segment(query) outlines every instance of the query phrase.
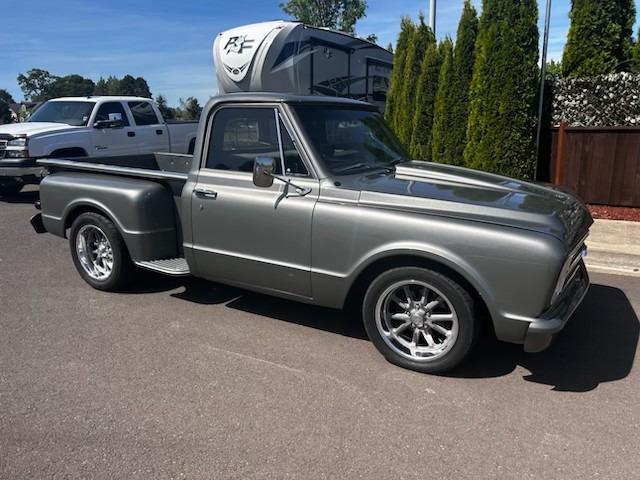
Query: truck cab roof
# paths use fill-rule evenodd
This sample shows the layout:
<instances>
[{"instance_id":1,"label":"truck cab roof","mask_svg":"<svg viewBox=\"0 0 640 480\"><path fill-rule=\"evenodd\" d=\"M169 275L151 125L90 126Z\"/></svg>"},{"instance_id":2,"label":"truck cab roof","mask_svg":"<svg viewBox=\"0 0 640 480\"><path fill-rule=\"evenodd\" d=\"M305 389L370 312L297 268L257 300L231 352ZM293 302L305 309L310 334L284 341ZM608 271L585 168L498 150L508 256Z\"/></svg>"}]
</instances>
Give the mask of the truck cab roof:
<instances>
[{"instance_id":1,"label":"truck cab roof","mask_svg":"<svg viewBox=\"0 0 640 480\"><path fill-rule=\"evenodd\" d=\"M152 101L152 99L143 97L131 96L108 96L105 95L101 96L94 96L72 97L61 97L48 100L52 102L63 101L86 101L88 100L97 102L104 101Z\"/></svg>"},{"instance_id":2,"label":"truck cab roof","mask_svg":"<svg viewBox=\"0 0 640 480\"><path fill-rule=\"evenodd\" d=\"M314 95L302 95L274 92L236 92L212 97L207 103L205 109L207 111L222 103L247 103L251 102L262 103L285 103L294 104L298 103L311 104L317 104L340 105L365 108L374 108L376 107L366 102L342 97L333 97Z\"/></svg>"}]
</instances>

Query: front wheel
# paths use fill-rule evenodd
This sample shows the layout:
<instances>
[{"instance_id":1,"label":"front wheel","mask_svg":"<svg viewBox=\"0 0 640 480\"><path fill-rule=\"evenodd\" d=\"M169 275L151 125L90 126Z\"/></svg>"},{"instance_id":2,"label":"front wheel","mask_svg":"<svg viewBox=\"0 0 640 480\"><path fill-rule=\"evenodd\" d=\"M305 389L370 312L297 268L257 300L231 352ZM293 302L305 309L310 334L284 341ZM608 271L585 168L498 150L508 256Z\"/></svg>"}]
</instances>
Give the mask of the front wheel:
<instances>
[{"instance_id":1,"label":"front wheel","mask_svg":"<svg viewBox=\"0 0 640 480\"><path fill-rule=\"evenodd\" d=\"M365 295L363 309L364 324L370 339L388 361L402 367L426 373L440 373L450 370L462 362L471 351L477 332L473 300L467 291L449 277L427 269L414 267L403 267L390 270L382 274L372 282Z\"/></svg>"},{"instance_id":2,"label":"front wheel","mask_svg":"<svg viewBox=\"0 0 640 480\"><path fill-rule=\"evenodd\" d=\"M69 241L71 253L75 267L85 281L93 287L100 290L111 291L118 290L124 287L131 280L132 264L124 240L114 224L107 218L97 213L87 212L78 216L73 223L70 230Z\"/></svg>"}]
</instances>

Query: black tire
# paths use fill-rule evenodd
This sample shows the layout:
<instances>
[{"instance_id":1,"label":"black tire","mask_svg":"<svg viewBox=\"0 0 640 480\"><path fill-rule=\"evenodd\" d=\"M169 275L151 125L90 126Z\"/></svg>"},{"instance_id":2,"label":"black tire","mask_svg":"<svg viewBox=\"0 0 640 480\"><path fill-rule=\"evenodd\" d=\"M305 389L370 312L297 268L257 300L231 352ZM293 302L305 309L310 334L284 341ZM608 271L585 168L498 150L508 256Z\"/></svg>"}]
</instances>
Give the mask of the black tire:
<instances>
[{"instance_id":1,"label":"black tire","mask_svg":"<svg viewBox=\"0 0 640 480\"><path fill-rule=\"evenodd\" d=\"M74 264L81 277L90 285L96 289L106 291L117 291L122 289L131 281L133 273L133 266L130 257L123 239L116 227L109 219L102 215L92 212L87 212L78 216L73 223L70 230L69 238L69 242L71 254ZM105 235L110 245L112 253L113 265L110 274L105 279L99 279L92 277L82 264L76 245L78 235L82 228L87 225L99 228Z\"/></svg>"},{"instance_id":2,"label":"black tire","mask_svg":"<svg viewBox=\"0 0 640 480\"><path fill-rule=\"evenodd\" d=\"M0 197L10 198L16 195L20 192L24 185L22 182L15 181L15 182L8 183L4 184L0 184Z\"/></svg>"},{"instance_id":3,"label":"black tire","mask_svg":"<svg viewBox=\"0 0 640 480\"><path fill-rule=\"evenodd\" d=\"M371 283L365 295L363 305L363 319L365 328L370 339L388 361L401 367L424 373L441 373L451 370L464 361L473 348L479 328L479 322L475 317L474 301L470 294L452 279L440 273L423 268L411 267L400 267L382 273ZM379 302L384 303L384 299L391 295L388 289L405 282L419 282L414 288L424 288L421 284L426 284L440 292L449 303L441 302L450 307L457 318L457 334L442 353L431 358L418 358L407 350L402 354L403 346L396 343L395 349L386 342L395 343L391 340L386 340L377 323L376 311L379 307ZM410 332L415 331L414 325L410 325ZM433 298L440 298L432 290ZM420 341L425 340L418 334Z\"/></svg>"}]
</instances>

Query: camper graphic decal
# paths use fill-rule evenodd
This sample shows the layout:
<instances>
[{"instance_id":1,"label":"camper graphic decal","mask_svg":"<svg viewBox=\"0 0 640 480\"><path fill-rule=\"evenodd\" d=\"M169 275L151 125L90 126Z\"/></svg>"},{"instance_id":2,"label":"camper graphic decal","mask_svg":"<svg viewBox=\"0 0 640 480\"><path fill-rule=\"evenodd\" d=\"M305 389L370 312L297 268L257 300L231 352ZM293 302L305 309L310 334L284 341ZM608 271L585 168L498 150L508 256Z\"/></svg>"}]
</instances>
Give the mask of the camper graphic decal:
<instances>
[{"instance_id":1,"label":"camper graphic decal","mask_svg":"<svg viewBox=\"0 0 640 480\"><path fill-rule=\"evenodd\" d=\"M259 24L245 26L237 28L221 33L216 40L216 47L217 51L215 55L220 65L221 62L224 71L229 79L236 83L244 80L251 68L252 63L261 50L262 45L272 32L281 28L283 22L267 22Z\"/></svg>"},{"instance_id":2,"label":"camper graphic decal","mask_svg":"<svg viewBox=\"0 0 640 480\"><path fill-rule=\"evenodd\" d=\"M226 44L224 48L226 54L232 53L241 54L245 48L248 49L252 48L253 39L248 39L246 35L241 36L236 36L230 37Z\"/></svg>"}]
</instances>

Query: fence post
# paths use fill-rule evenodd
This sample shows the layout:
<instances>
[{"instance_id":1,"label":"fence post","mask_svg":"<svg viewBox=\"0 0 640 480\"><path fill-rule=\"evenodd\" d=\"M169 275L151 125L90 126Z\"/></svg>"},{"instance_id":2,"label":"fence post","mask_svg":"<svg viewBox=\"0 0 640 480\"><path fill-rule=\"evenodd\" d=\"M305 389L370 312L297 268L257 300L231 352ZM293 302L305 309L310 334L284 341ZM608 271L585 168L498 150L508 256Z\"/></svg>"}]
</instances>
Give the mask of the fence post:
<instances>
[{"instance_id":1,"label":"fence post","mask_svg":"<svg viewBox=\"0 0 640 480\"><path fill-rule=\"evenodd\" d=\"M565 159L565 151L566 135L567 122L562 121L559 126L557 143L556 156L555 167L554 184L560 186L563 178L563 174Z\"/></svg>"}]
</instances>

